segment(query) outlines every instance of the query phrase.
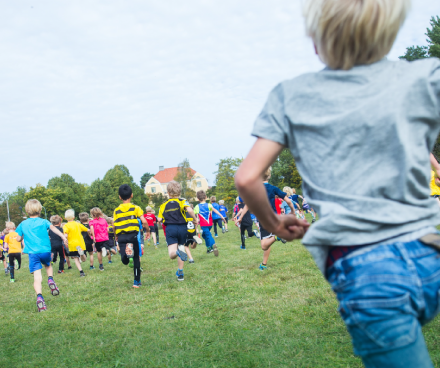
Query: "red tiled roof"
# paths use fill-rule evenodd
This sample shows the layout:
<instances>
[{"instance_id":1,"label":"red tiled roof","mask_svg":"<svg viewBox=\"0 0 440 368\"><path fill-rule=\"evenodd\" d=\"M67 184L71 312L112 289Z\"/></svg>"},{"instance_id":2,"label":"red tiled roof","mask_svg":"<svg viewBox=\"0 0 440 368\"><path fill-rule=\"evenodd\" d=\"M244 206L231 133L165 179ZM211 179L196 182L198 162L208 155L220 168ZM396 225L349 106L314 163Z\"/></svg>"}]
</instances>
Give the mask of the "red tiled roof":
<instances>
[{"instance_id":1,"label":"red tiled roof","mask_svg":"<svg viewBox=\"0 0 440 368\"><path fill-rule=\"evenodd\" d=\"M173 180L176 176L178 172L178 167L175 167L171 168L167 168L159 172L153 177L161 183L167 183ZM191 168L190 168L192 177L197 172Z\"/></svg>"}]
</instances>

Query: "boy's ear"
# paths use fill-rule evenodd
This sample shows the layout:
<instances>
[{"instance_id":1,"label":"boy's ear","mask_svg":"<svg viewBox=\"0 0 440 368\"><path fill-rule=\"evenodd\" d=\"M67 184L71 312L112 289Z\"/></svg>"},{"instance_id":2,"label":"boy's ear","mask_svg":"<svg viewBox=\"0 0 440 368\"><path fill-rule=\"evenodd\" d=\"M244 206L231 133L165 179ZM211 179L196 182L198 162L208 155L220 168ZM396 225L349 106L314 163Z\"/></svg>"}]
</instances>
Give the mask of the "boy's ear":
<instances>
[{"instance_id":1,"label":"boy's ear","mask_svg":"<svg viewBox=\"0 0 440 368\"><path fill-rule=\"evenodd\" d=\"M130 197L131 198L133 198L133 192Z\"/></svg>"},{"instance_id":2,"label":"boy's ear","mask_svg":"<svg viewBox=\"0 0 440 368\"><path fill-rule=\"evenodd\" d=\"M119 199L122 200L121 196L119 194Z\"/></svg>"}]
</instances>

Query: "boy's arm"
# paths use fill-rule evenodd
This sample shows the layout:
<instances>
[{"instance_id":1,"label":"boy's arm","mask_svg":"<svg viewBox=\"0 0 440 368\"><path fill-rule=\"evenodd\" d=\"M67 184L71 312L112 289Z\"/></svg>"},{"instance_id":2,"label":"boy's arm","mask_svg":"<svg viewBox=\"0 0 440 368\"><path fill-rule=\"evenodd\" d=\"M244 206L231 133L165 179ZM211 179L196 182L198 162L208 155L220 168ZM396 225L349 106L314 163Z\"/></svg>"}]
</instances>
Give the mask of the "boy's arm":
<instances>
[{"instance_id":1,"label":"boy's arm","mask_svg":"<svg viewBox=\"0 0 440 368\"><path fill-rule=\"evenodd\" d=\"M226 222L226 221L223 215L217 210L213 207L212 206L212 211L214 212L221 217L224 222Z\"/></svg>"},{"instance_id":2,"label":"boy's arm","mask_svg":"<svg viewBox=\"0 0 440 368\"><path fill-rule=\"evenodd\" d=\"M295 210L292 202L288 196L286 194L286 198L285 196L284 200L288 205L290 208L293 214L294 212L295 214Z\"/></svg>"},{"instance_id":3,"label":"boy's arm","mask_svg":"<svg viewBox=\"0 0 440 368\"><path fill-rule=\"evenodd\" d=\"M196 218L196 214L195 214L193 209L191 207L187 207L186 209L188 213L191 217L192 219L193 217L193 221L196 228L197 226L199 221L198 218L198 214Z\"/></svg>"},{"instance_id":4,"label":"boy's arm","mask_svg":"<svg viewBox=\"0 0 440 368\"><path fill-rule=\"evenodd\" d=\"M142 225L146 225L142 227L147 230L146 231L147 234L150 234L150 229L148 223L144 217L145 216L141 216L140 219L142 223Z\"/></svg>"},{"instance_id":5,"label":"boy's arm","mask_svg":"<svg viewBox=\"0 0 440 368\"><path fill-rule=\"evenodd\" d=\"M309 226L307 221L297 219L293 216L277 216L273 211L268 199L266 190L262 181L263 174L267 169L276 159L284 147L280 144L263 138L258 138L248 155L244 160L237 171L235 178L235 183L240 195L250 210L257 217L264 228L284 239L289 240L298 239L303 237Z\"/></svg>"},{"instance_id":6,"label":"boy's arm","mask_svg":"<svg viewBox=\"0 0 440 368\"><path fill-rule=\"evenodd\" d=\"M51 223L50 228L50 230L56 234L57 235L61 237L65 245L66 244L67 246L68 242L66 236L61 232L53 225Z\"/></svg>"},{"instance_id":7,"label":"boy's arm","mask_svg":"<svg viewBox=\"0 0 440 368\"><path fill-rule=\"evenodd\" d=\"M94 228L92 224L90 227L90 236L94 242L96 242L95 239L95 237Z\"/></svg>"}]
</instances>

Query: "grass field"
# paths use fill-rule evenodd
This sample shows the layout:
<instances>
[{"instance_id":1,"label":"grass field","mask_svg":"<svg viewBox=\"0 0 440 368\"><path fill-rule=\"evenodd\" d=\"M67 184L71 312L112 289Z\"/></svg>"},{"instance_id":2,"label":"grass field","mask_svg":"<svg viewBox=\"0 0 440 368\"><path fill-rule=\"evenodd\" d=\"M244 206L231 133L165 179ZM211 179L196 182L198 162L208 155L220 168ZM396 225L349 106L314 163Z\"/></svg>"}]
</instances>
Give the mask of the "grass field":
<instances>
[{"instance_id":1,"label":"grass field","mask_svg":"<svg viewBox=\"0 0 440 368\"><path fill-rule=\"evenodd\" d=\"M43 288L48 310L44 313L37 313L33 286L26 255L21 270L16 271L16 283L10 285L8 277L0 277L2 315L0 367L196 367L362 367L361 361L353 355L349 336L337 312L337 304L331 290L315 266L310 256L298 241L284 245L278 242L274 245L267 272L257 270L263 253L256 238L248 239L247 250L239 250L239 232L231 225L231 231L217 238L220 255L207 254L204 244L192 251L196 264L185 264L185 281L178 283L175 276L177 262L169 260L163 236L159 248L147 247L142 263L143 271L141 289L132 289L133 272L118 259L111 266L104 262L105 271L88 271L88 261L84 264L87 277L81 279L76 268L54 276L62 294L52 298L47 287ZM425 330L428 345L436 366L440 366L440 358L438 333L440 324L437 318Z\"/></svg>"}]
</instances>

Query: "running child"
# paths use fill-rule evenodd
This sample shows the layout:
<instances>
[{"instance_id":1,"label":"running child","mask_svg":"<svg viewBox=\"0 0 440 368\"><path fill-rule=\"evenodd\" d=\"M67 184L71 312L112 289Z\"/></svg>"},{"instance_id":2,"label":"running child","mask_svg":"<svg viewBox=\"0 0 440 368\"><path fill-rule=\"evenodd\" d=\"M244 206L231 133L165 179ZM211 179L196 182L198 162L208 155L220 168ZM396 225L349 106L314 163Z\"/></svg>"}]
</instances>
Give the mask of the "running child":
<instances>
[{"instance_id":1,"label":"running child","mask_svg":"<svg viewBox=\"0 0 440 368\"><path fill-rule=\"evenodd\" d=\"M51 230L49 230L49 234L51 246L52 258L52 263L56 263L58 255L59 257L59 268L58 273L60 274L64 273L65 256L64 249L63 239L61 237ZM64 231L61 227L62 218L58 215L50 216L50 221L53 226L61 233Z\"/></svg>"},{"instance_id":2,"label":"running child","mask_svg":"<svg viewBox=\"0 0 440 368\"><path fill-rule=\"evenodd\" d=\"M219 203L219 210L220 214L224 217L225 221L222 225L222 231L223 233L228 232L228 218L227 214L228 210L226 206L224 204L224 200L220 200Z\"/></svg>"},{"instance_id":3,"label":"running child","mask_svg":"<svg viewBox=\"0 0 440 368\"><path fill-rule=\"evenodd\" d=\"M18 235L16 231L15 224L12 222L6 222L6 229L8 230L8 234L5 237L4 243L6 243L8 247L9 264L10 282L15 282L14 271L21 268L21 260L22 246L20 241L17 241Z\"/></svg>"},{"instance_id":4,"label":"running child","mask_svg":"<svg viewBox=\"0 0 440 368\"><path fill-rule=\"evenodd\" d=\"M185 250L188 255L190 264L194 263L194 260L192 256L190 248L195 249L197 245L203 243L197 234L197 228L194 222L194 219L187 213L186 217L187 221L187 239L185 245ZM192 209L192 204L191 207Z\"/></svg>"},{"instance_id":5,"label":"running child","mask_svg":"<svg viewBox=\"0 0 440 368\"><path fill-rule=\"evenodd\" d=\"M194 220L194 225L197 226L197 221L194 212L191 208L186 199L180 198L179 197L181 193L181 185L175 181L171 181L167 186L167 191L170 198L160 206L158 217L158 223L162 222L166 227L166 239L170 259L177 259L178 267L176 275L178 281L184 281L183 266L188 257L185 249L185 245L187 240L187 221L186 214L188 213Z\"/></svg>"},{"instance_id":6,"label":"running child","mask_svg":"<svg viewBox=\"0 0 440 368\"><path fill-rule=\"evenodd\" d=\"M301 238L332 287L339 302L339 312L351 336L355 354L360 356L366 367L433 367L421 327L435 318L439 311L438 292L440 288L439 236L436 227L440 221L439 205L430 195L429 155L440 132L440 61L434 57L411 62L386 60L410 8L410 0L373 0L353 1L331 0L306 0L304 4L306 31L313 41L317 55L327 67L322 71L305 74L281 83L271 92L263 109L256 121L252 133L258 139L234 176L238 190L265 228L287 239ZM311 226L290 216L276 216L270 212L260 177L285 147L290 148L303 182L303 193L320 215L320 220Z\"/></svg>"},{"instance_id":7,"label":"running child","mask_svg":"<svg viewBox=\"0 0 440 368\"><path fill-rule=\"evenodd\" d=\"M155 222L157 228L157 221L156 217L153 213L153 209L149 206L146 207L146 213L142 216L144 216L147 222L150 229L150 232L152 240L153 240L153 244L157 250L157 241L156 237ZM148 238L148 245L150 245L150 238Z\"/></svg>"},{"instance_id":8,"label":"running child","mask_svg":"<svg viewBox=\"0 0 440 368\"><path fill-rule=\"evenodd\" d=\"M205 242L207 249L207 253L213 253L217 257L219 253L215 241L210 232L212 227L213 221L212 214L215 213L219 216L224 223L225 221L224 217L210 204L206 203L206 192L203 190L199 190L196 195L199 201L194 210L194 212L198 217L198 221L200 225L202 232L202 236Z\"/></svg>"},{"instance_id":9,"label":"running child","mask_svg":"<svg viewBox=\"0 0 440 368\"><path fill-rule=\"evenodd\" d=\"M113 224L117 249L121 256L121 260L124 265L133 265L134 279L133 288L138 288L141 286L140 253L140 245L138 241L139 226L138 219L140 219L148 234L150 230L146 221L143 216L143 212L141 208L131 203L133 196L132 188L127 183L120 186L118 191L119 197L122 202L114 211L113 218Z\"/></svg>"},{"instance_id":10,"label":"running child","mask_svg":"<svg viewBox=\"0 0 440 368\"><path fill-rule=\"evenodd\" d=\"M63 228L63 232L67 235L69 254L70 258L75 261L74 262L76 266L80 273L80 277L84 277L86 276L82 268L81 263L86 261L86 257L84 252L86 248L82 232L89 232L89 235L92 235L91 230L87 229L83 224L75 221L75 213L73 209L70 209L65 212L65 218L68 222L66 224Z\"/></svg>"},{"instance_id":11,"label":"running child","mask_svg":"<svg viewBox=\"0 0 440 368\"><path fill-rule=\"evenodd\" d=\"M245 205L241 198L239 198L239 211L236 215L237 219L237 225L240 229L241 244L240 249L245 250L246 248L245 242L246 236L245 237L246 230L248 234L248 238L255 236L260 239L260 233L257 231L252 229L254 222L252 218L252 214L248 211L243 212L242 210L245 208Z\"/></svg>"},{"instance_id":12,"label":"running child","mask_svg":"<svg viewBox=\"0 0 440 368\"><path fill-rule=\"evenodd\" d=\"M217 228L217 224L220 230L221 227L222 229L224 234L224 228L223 224L226 223L226 222L223 215L219 213L220 209L220 205L216 202L216 197L211 195L210 199L210 203L212 206L212 208L216 210L216 211L212 213L212 221L214 228L214 233L215 237L218 237Z\"/></svg>"},{"instance_id":13,"label":"running child","mask_svg":"<svg viewBox=\"0 0 440 368\"><path fill-rule=\"evenodd\" d=\"M310 213L312 216L312 223L316 222L316 215L314 209L310 207L310 206L304 197L302 200L302 204L303 212L306 213Z\"/></svg>"},{"instance_id":14,"label":"running child","mask_svg":"<svg viewBox=\"0 0 440 368\"><path fill-rule=\"evenodd\" d=\"M156 241L157 241L156 245L159 245L159 231L157 217L155 215L155 211L153 208L151 212L155 217L154 224L154 231L156 235ZM163 227L164 227L163 223L162 226ZM165 234L164 235L165 237Z\"/></svg>"},{"instance_id":15,"label":"running child","mask_svg":"<svg viewBox=\"0 0 440 368\"><path fill-rule=\"evenodd\" d=\"M17 235L16 242L24 241L25 247L23 252L28 254L29 258L29 267L30 273L34 275L34 289L37 295L37 300L36 302L39 313L47 309L45 301L42 294L42 272L41 274L42 264L45 267L48 278L48 285L52 295L57 296L60 292L56 284L53 279L53 269L51 265L51 246L48 231L49 229L62 238L64 243L67 244L67 240L63 233L62 233L47 220L40 218L42 207L41 203L37 199L33 199L26 201L25 210L29 217L24 221L20 223L16 230Z\"/></svg>"},{"instance_id":16,"label":"running child","mask_svg":"<svg viewBox=\"0 0 440 368\"><path fill-rule=\"evenodd\" d=\"M107 256L108 258L108 263L110 264L114 263L112 261L112 255L118 254L117 253L117 248L116 244L114 231L113 226L113 218L109 217L104 218L106 219L108 226L108 233L109 241L108 239L109 251Z\"/></svg>"},{"instance_id":17,"label":"running child","mask_svg":"<svg viewBox=\"0 0 440 368\"><path fill-rule=\"evenodd\" d=\"M6 255L6 253L4 249L4 241L0 236L0 260L3 261L4 268L5 272L6 277L7 276L9 272L9 268L7 265L5 253Z\"/></svg>"},{"instance_id":18,"label":"running child","mask_svg":"<svg viewBox=\"0 0 440 368\"><path fill-rule=\"evenodd\" d=\"M91 234L95 242L95 247L97 254L99 265L99 270L104 271L103 263L103 259L107 254L108 242L109 238L108 233L108 225L101 210L97 207L91 208L90 214L93 219L89 222Z\"/></svg>"},{"instance_id":19,"label":"running child","mask_svg":"<svg viewBox=\"0 0 440 368\"><path fill-rule=\"evenodd\" d=\"M95 269L94 264L94 247L95 243L91 236L90 237L91 232L89 222L89 215L87 212L83 212L78 215L78 216L81 223L84 227L88 229L88 231L82 231L81 234L83 237L86 249L85 253L86 252L88 253L89 257L90 266L89 270L93 270Z\"/></svg>"}]
</instances>

